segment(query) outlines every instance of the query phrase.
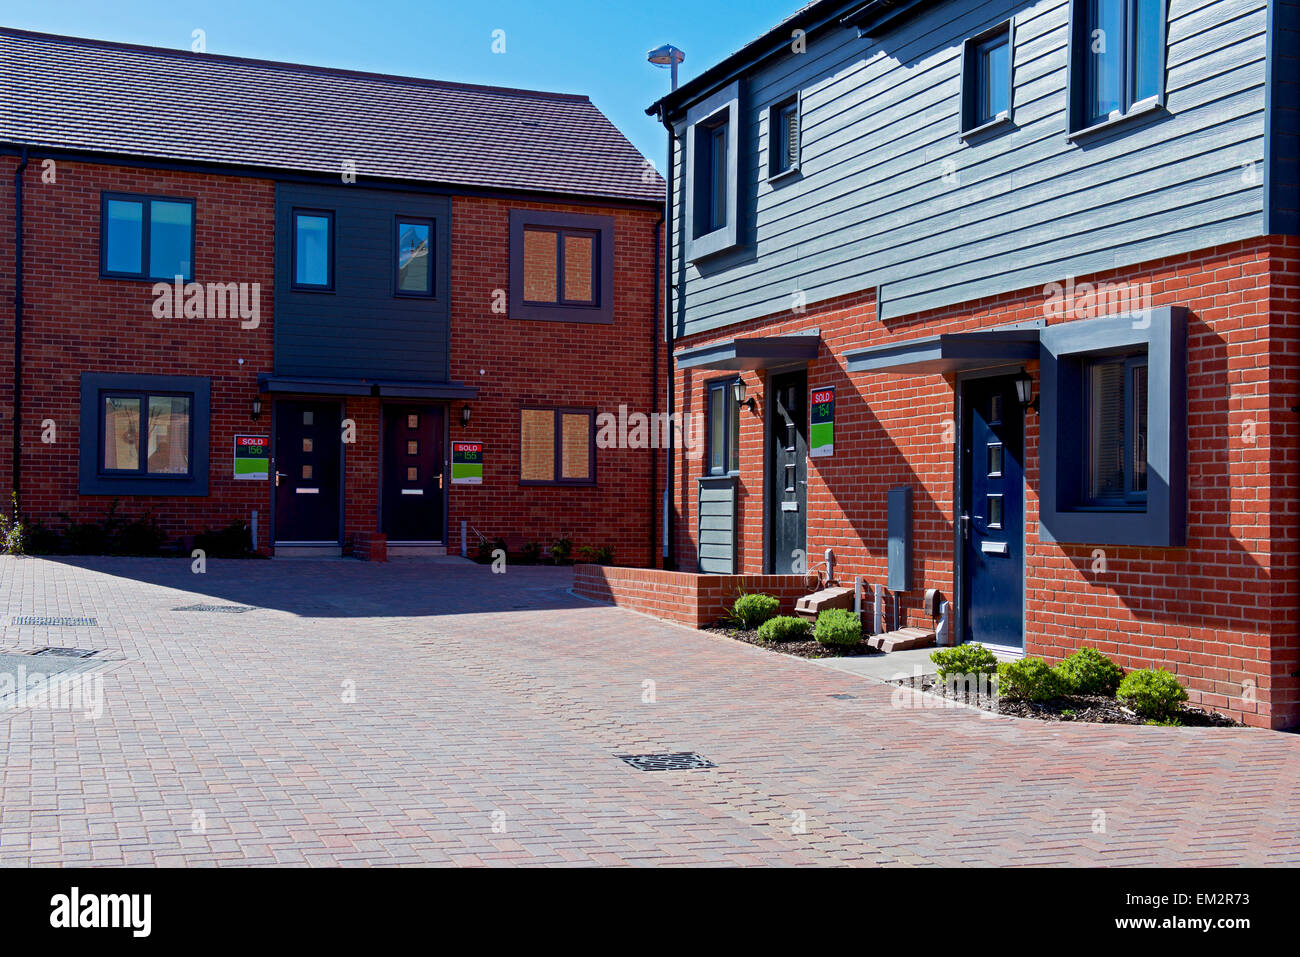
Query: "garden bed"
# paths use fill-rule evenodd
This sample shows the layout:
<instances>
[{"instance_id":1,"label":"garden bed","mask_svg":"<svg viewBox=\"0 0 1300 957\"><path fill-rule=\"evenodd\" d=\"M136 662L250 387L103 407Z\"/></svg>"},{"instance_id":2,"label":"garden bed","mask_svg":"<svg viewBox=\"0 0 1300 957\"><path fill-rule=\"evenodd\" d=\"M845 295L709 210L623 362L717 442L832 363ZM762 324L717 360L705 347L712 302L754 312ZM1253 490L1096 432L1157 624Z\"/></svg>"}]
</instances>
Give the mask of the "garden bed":
<instances>
[{"instance_id":1,"label":"garden bed","mask_svg":"<svg viewBox=\"0 0 1300 957\"><path fill-rule=\"evenodd\" d=\"M749 630L723 624L715 624L701 629L709 633L718 635L787 655L809 659L836 657L851 657L874 656L882 653L871 648L863 640L854 646L831 646L822 644L811 638L779 642L770 642L759 640L757 629Z\"/></svg>"},{"instance_id":2,"label":"garden bed","mask_svg":"<svg viewBox=\"0 0 1300 957\"><path fill-rule=\"evenodd\" d=\"M1122 704L1116 698L1100 695L1070 695L1039 702L1003 699L991 693L979 694L973 690L969 692L962 686L941 682L936 675L910 676L892 681L893 685L911 688L961 702L994 713L1038 720L1140 725L1152 723ZM1182 703L1175 716L1181 725L1191 727L1245 727L1241 723L1221 714Z\"/></svg>"}]
</instances>

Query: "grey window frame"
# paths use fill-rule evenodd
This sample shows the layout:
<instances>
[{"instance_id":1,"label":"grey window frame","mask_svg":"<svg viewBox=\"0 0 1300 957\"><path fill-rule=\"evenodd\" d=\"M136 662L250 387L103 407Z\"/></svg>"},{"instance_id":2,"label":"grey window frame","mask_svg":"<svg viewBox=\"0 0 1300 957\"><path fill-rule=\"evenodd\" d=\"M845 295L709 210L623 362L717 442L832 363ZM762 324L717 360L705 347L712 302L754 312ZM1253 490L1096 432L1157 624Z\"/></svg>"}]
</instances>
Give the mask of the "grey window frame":
<instances>
[{"instance_id":1,"label":"grey window frame","mask_svg":"<svg viewBox=\"0 0 1300 957\"><path fill-rule=\"evenodd\" d=\"M204 497L208 494L210 449L210 381L208 377L93 373L82 373L80 386L79 447L78 451L79 493L85 495ZM104 395L183 395L191 398L190 423L189 473L185 475L169 474L150 474L146 471L106 470L102 468L103 417L103 399Z\"/></svg>"},{"instance_id":2,"label":"grey window frame","mask_svg":"<svg viewBox=\"0 0 1300 957\"><path fill-rule=\"evenodd\" d=\"M397 298L430 299L437 299L437 271L436 267L437 249L437 221L434 217L396 214L394 220L393 275L393 296ZM401 252L401 231L404 224L429 226L429 247L427 267L428 277L428 291L424 292L402 290L400 286L401 270L400 258Z\"/></svg>"},{"instance_id":3,"label":"grey window frame","mask_svg":"<svg viewBox=\"0 0 1300 957\"><path fill-rule=\"evenodd\" d=\"M1011 127L1014 119L1015 93L1014 75L1015 69L1015 19L1009 19L965 40L963 46L960 100L960 135L963 140ZM984 90L981 52L994 41L1004 36L1008 50L1007 89L1007 109L984 120L979 117L979 105Z\"/></svg>"},{"instance_id":4,"label":"grey window frame","mask_svg":"<svg viewBox=\"0 0 1300 957\"><path fill-rule=\"evenodd\" d=\"M688 109L684 134L684 206L686 218L686 258L693 262L733 250L741 245L740 167L743 150L741 131L745 118L741 109L740 84L738 79ZM726 124L727 156L725 194L725 223L718 227L711 226L708 213L712 193L710 189L712 151L703 145L722 122Z\"/></svg>"},{"instance_id":5,"label":"grey window frame","mask_svg":"<svg viewBox=\"0 0 1300 957\"><path fill-rule=\"evenodd\" d=\"M336 276L335 264L337 241L335 210L306 207L292 207L290 211L290 289L296 292L335 293ZM297 271L298 261L297 255L298 245L298 218L301 215L327 218L327 254L326 259L327 281L324 285L300 282Z\"/></svg>"},{"instance_id":6,"label":"grey window frame","mask_svg":"<svg viewBox=\"0 0 1300 957\"><path fill-rule=\"evenodd\" d=\"M539 210L511 210L509 216L509 314L512 319L611 324L614 320L614 268L615 220L614 216L561 213ZM561 299L554 303L531 302L524 299L524 233L531 228L560 233L557 245L557 296L563 295L563 234L588 233L595 235L592 288L595 299L589 302Z\"/></svg>"},{"instance_id":7,"label":"grey window frame","mask_svg":"<svg viewBox=\"0 0 1300 957\"><path fill-rule=\"evenodd\" d=\"M157 201L189 205L190 209L190 274L181 276L184 282L194 281L197 225L197 204L195 198L158 194L141 194L111 191L102 191L100 201L100 240L99 275L101 279L132 280L147 282L174 281L176 275L154 276L150 272L152 202ZM108 237L108 205L110 201L136 202L142 205L141 268L138 272L110 271L107 265Z\"/></svg>"},{"instance_id":8,"label":"grey window frame","mask_svg":"<svg viewBox=\"0 0 1300 957\"><path fill-rule=\"evenodd\" d=\"M733 393L734 385L741 380L739 376L729 376L705 381L705 453L703 457L704 475L715 477L739 474L739 447L738 432L740 415ZM723 407L725 411L723 429L722 469L716 470L712 467L713 454L713 394L717 391L723 392Z\"/></svg>"},{"instance_id":9,"label":"grey window frame","mask_svg":"<svg viewBox=\"0 0 1300 957\"><path fill-rule=\"evenodd\" d=\"M1072 140L1103 133L1137 118L1163 112L1166 100L1166 83L1168 68L1168 30L1169 0L1158 0L1161 10L1160 21L1159 62L1156 66L1157 92L1141 100L1133 100L1136 48L1131 41L1133 33L1131 27L1138 0L1125 0L1124 70L1121 88L1121 106L1117 113L1101 119L1089 117L1086 105L1092 74L1089 50L1091 41L1090 18L1092 0L1070 0L1069 42L1067 56L1067 137Z\"/></svg>"},{"instance_id":10,"label":"grey window frame","mask_svg":"<svg viewBox=\"0 0 1300 957\"><path fill-rule=\"evenodd\" d=\"M1040 536L1044 541L1181 548L1186 542L1187 466L1187 310L1183 307L1160 307L1140 313L1051 324L1040 332L1040 375L1039 510ZM1121 508L1088 505L1084 491L1087 412L1083 384L1087 362L1108 354L1140 352L1145 349L1147 360L1147 490L1145 503L1133 503Z\"/></svg>"},{"instance_id":11,"label":"grey window frame","mask_svg":"<svg viewBox=\"0 0 1300 957\"><path fill-rule=\"evenodd\" d=\"M525 404L519 407L519 438L518 485L524 486L549 487L553 486L576 487L589 487L597 485L596 436L596 411L595 407L557 406ZM527 480L522 477L523 449L522 416L525 411L552 412L554 417L553 444L553 480ZM582 414L589 416L589 479L562 479L562 416Z\"/></svg>"}]
</instances>

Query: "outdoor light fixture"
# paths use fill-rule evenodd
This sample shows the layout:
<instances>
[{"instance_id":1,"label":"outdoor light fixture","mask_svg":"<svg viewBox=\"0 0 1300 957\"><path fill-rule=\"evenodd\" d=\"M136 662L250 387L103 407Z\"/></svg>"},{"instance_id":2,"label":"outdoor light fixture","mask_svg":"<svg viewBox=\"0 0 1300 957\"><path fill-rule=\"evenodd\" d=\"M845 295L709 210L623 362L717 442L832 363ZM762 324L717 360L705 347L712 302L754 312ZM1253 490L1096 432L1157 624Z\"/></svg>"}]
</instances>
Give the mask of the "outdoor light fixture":
<instances>
[{"instance_id":1,"label":"outdoor light fixture","mask_svg":"<svg viewBox=\"0 0 1300 957\"><path fill-rule=\"evenodd\" d=\"M259 419L262 411L262 400L258 397L253 397L251 405L251 418L255 421Z\"/></svg>"},{"instance_id":2,"label":"outdoor light fixture","mask_svg":"<svg viewBox=\"0 0 1300 957\"><path fill-rule=\"evenodd\" d=\"M751 397L747 398L747 389L743 379L737 379L733 385L733 396L737 405L742 405L747 406L753 412L756 408L756 400Z\"/></svg>"},{"instance_id":3,"label":"outdoor light fixture","mask_svg":"<svg viewBox=\"0 0 1300 957\"><path fill-rule=\"evenodd\" d=\"M1018 399L1021 406L1027 410L1038 411L1038 397L1034 397L1032 391L1033 379L1023 368L1014 380Z\"/></svg>"},{"instance_id":4,"label":"outdoor light fixture","mask_svg":"<svg viewBox=\"0 0 1300 957\"><path fill-rule=\"evenodd\" d=\"M462 419L462 427L468 427L471 416L471 410L469 404L462 407L461 419Z\"/></svg>"},{"instance_id":5,"label":"outdoor light fixture","mask_svg":"<svg viewBox=\"0 0 1300 957\"><path fill-rule=\"evenodd\" d=\"M657 66L671 68L671 78L672 90L676 90L678 86L678 65L684 61L686 53L670 44L665 44L648 52L647 61Z\"/></svg>"}]
</instances>

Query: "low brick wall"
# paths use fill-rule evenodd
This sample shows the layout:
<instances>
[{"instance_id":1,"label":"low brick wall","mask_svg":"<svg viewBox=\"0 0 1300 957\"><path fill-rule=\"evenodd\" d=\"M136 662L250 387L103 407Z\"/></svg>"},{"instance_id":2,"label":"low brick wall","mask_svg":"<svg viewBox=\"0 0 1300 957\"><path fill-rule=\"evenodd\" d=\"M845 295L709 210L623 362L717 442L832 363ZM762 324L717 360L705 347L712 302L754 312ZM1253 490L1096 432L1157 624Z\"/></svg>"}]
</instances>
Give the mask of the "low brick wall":
<instances>
[{"instance_id":1,"label":"low brick wall","mask_svg":"<svg viewBox=\"0 0 1300 957\"><path fill-rule=\"evenodd\" d=\"M387 540L385 534L374 532L357 532L353 538L353 556L363 561L380 562L387 562Z\"/></svg>"},{"instance_id":2,"label":"low brick wall","mask_svg":"<svg viewBox=\"0 0 1300 957\"><path fill-rule=\"evenodd\" d=\"M595 565L576 565L574 571L574 591L585 598L604 602L694 627L708 625L724 617L740 593L760 592L780 598L782 614L792 614L796 600L816 589L815 581L802 575L710 575L649 569L607 567Z\"/></svg>"}]
</instances>

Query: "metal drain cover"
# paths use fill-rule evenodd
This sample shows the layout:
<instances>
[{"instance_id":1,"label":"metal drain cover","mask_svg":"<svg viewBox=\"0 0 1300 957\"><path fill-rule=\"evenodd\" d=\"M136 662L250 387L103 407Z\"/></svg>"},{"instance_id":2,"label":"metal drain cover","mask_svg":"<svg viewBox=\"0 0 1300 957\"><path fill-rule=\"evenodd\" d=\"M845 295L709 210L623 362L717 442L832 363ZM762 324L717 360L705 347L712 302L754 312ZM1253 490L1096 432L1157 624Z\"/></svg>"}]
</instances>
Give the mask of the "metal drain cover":
<instances>
[{"instance_id":1,"label":"metal drain cover","mask_svg":"<svg viewBox=\"0 0 1300 957\"><path fill-rule=\"evenodd\" d=\"M183 612L235 613L244 613L255 609L251 606L225 605L201 604L196 604L189 606L184 606L171 609L172 611Z\"/></svg>"},{"instance_id":2,"label":"metal drain cover","mask_svg":"<svg viewBox=\"0 0 1300 957\"><path fill-rule=\"evenodd\" d=\"M636 755L620 754L616 756L632 767L644 771L677 771L715 768L715 764L697 753L691 752L681 752L677 753L656 753Z\"/></svg>"},{"instance_id":3,"label":"metal drain cover","mask_svg":"<svg viewBox=\"0 0 1300 957\"><path fill-rule=\"evenodd\" d=\"M11 625L63 626L73 627L78 626L97 626L97 619L92 617L57 617L35 616L14 616Z\"/></svg>"},{"instance_id":4,"label":"metal drain cover","mask_svg":"<svg viewBox=\"0 0 1300 957\"><path fill-rule=\"evenodd\" d=\"M47 646L30 653L34 656L47 655L60 657L77 658L89 658L99 653L98 650L92 650L68 647Z\"/></svg>"},{"instance_id":5,"label":"metal drain cover","mask_svg":"<svg viewBox=\"0 0 1300 957\"><path fill-rule=\"evenodd\" d=\"M843 693L841 694L831 694L830 697L840 700L855 700L858 696L851 694Z\"/></svg>"}]
</instances>

